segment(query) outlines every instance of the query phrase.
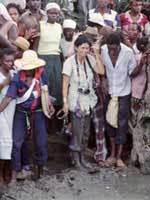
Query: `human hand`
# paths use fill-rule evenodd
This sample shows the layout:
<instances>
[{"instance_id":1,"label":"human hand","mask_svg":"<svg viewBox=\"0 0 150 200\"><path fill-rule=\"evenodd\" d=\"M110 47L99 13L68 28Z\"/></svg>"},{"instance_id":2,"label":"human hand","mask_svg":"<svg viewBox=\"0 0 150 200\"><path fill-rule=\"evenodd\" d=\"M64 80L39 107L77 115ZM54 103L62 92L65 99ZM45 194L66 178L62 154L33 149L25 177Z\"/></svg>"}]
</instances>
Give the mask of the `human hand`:
<instances>
[{"instance_id":1,"label":"human hand","mask_svg":"<svg viewBox=\"0 0 150 200\"><path fill-rule=\"evenodd\" d=\"M51 103L49 107L49 112L50 118L54 115L55 111L55 109L53 105Z\"/></svg>"},{"instance_id":2,"label":"human hand","mask_svg":"<svg viewBox=\"0 0 150 200\"><path fill-rule=\"evenodd\" d=\"M146 50L148 51L144 52L141 58L140 63L141 66L145 65L147 61L148 57L150 54L150 50Z\"/></svg>"},{"instance_id":3,"label":"human hand","mask_svg":"<svg viewBox=\"0 0 150 200\"><path fill-rule=\"evenodd\" d=\"M62 110L63 110L65 114L67 114L69 110L69 107L67 102L64 102Z\"/></svg>"},{"instance_id":4,"label":"human hand","mask_svg":"<svg viewBox=\"0 0 150 200\"><path fill-rule=\"evenodd\" d=\"M33 28L32 29L26 30L25 35L25 37L27 40L32 39L39 36L41 34L36 30L38 29Z\"/></svg>"}]
</instances>

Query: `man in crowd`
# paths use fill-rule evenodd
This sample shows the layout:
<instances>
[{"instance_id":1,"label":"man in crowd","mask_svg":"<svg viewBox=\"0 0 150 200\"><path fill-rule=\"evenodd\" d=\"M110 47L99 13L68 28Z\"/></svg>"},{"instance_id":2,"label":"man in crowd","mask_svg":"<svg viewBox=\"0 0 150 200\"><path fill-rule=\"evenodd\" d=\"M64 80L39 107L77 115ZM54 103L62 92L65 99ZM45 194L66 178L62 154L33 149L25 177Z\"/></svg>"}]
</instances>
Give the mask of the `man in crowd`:
<instances>
[{"instance_id":1,"label":"man in crowd","mask_svg":"<svg viewBox=\"0 0 150 200\"><path fill-rule=\"evenodd\" d=\"M91 18L91 15L100 15L103 19L106 25L107 25L113 28L114 29L120 28L120 20L118 15L116 11L110 9L108 5L109 5L109 1L107 0L97 0L96 8L89 11L89 18Z\"/></svg>"},{"instance_id":2,"label":"man in crowd","mask_svg":"<svg viewBox=\"0 0 150 200\"><path fill-rule=\"evenodd\" d=\"M111 99L113 103L115 98L116 103L114 104L118 105L118 110L116 118L117 126L109 122L107 122L106 130L108 135L110 139L111 149L110 157L107 159L106 164L108 166L116 164L117 167L125 167L125 165L121 158L122 154L123 147L126 141L126 136L128 128L128 120L130 108L131 90L131 81L130 77L134 77L141 71L143 64L143 60L141 60L140 64L137 66L135 58L132 49L121 43L119 34L113 31L108 37L105 45L101 49L101 53L102 59L106 69L106 74L108 82L109 95L110 95L109 99ZM116 108L113 111L113 119ZM109 113L109 105L107 111ZM117 155L116 152L116 147L117 149Z\"/></svg>"}]
</instances>

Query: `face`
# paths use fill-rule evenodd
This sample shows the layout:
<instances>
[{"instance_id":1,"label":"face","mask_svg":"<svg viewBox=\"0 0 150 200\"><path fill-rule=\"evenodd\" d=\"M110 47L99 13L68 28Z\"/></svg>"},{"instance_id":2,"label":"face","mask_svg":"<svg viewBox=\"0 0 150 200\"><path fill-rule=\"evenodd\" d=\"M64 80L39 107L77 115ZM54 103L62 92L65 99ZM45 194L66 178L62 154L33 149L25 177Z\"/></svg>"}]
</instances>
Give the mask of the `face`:
<instances>
[{"instance_id":1,"label":"face","mask_svg":"<svg viewBox=\"0 0 150 200\"><path fill-rule=\"evenodd\" d=\"M107 8L108 4L108 0L97 0L97 3L100 8Z\"/></svg>"},{"instance_id":2,"label":"face","mask_svg":"<svg viewBox=\"0 0 150 200\"><path fill-rule=\"evenodd\" d=\"M27 77L28 76L34 76L35 72L34 68L33 70L26 70L25 72Z\"/></svg>"},{"instance_id":3,"label":"face","mask_svg":"<svg viewBox=\"0 0 150 200\"><path fill-rule=\"evenodd\" d=\"M29 0L27 4L30 10L39 10L41 7L41 0Z\"/></svg>"},{"instance_id":4,"label":"face","mask_svg":"<svg viewBox=\"0 0 150 200\"><path fill-rule=\"evenodd\" d=\"M4 56L1 61L1 64L4 69L8 72L12 69L14 61L14 55L4 55Z\"/></svg>"},{"instance_id":5,"label":"face","mask_svg":"<svg viewBox=\"0 0 150 200\"><path fill-rule=\"evenodd\" d=\"M75 47L76 53L81 57L86 57L87 53L88 54L90 50L90 45L87 43L83 43L83 44L77 47Z\"/></svg>"},{"instance_id":6,"label":"face","mask_svg":"<svg viewBox=\"0 0 150 200\"><path fill-rule=\"evenodd\" d=\"M107 45L109 54L111 57L116 57L118 54L120 50L120 45Z\"/></svg>"},{"instance_id":7,"label":"face","mask_svg":"<svg viewBox=\"0 0 150 200\"><path fill-rule=\"evenodd\" d=\"M15 52L14 55L15 59L17 59L22 58L23 52L23 50L15 46L13 46L14 52Z\"/></svg>"},{"instance_id":8,"label":"face","mask_svg":"<svg viewBox=\"0 0 150 200\"><path fill-rule=\"evenodd\" d=\"M19 18L19 14L18 10L14 7L11 8L10 7L8 11L13 20L13 21L18 22Z\"/></svg>"},{"instance_id":9,"label":"face","mask_svg":"<svg viewBox=\"0 0 150 200\"><path fill-rule=\"evenodd\" d=\"M129 25L127 33L128 33L128 38L131 40L138 38L138 37L140 33L138 30L138 28L136 24L133 24Z\"/></svg>"},{"instance_id":10,"label":"face","mask_svg":"<svg viewBox=\"0 0 150 200\"><path fill-rule=\"evenodd\" d=\"M63 31L65 37L67 41L72 41L75 30L71 28L65 28Z\"/></svg>"},{"instance_id":11,"label":"face","mask_svg":"<svg viewBox=\"0 0 150 200\"><path fill-rule=\"evenodd\" d=\"M48 22L52 23L56 23L54 22L58 21L60 12L56 9L54 8L47 11L48 21Z\"/></svg>"},{"instance_id":12,"label":"face","mask_svg":"<svg viewBox=\"0 0 150 200\"><path fill-rule=\"evenodd\" d=\"M141 3L137 1L133 1L133 2L130 6L130 8L133 12L138 13L141 11L142 5Z\"/></svg>"}]
</instances>

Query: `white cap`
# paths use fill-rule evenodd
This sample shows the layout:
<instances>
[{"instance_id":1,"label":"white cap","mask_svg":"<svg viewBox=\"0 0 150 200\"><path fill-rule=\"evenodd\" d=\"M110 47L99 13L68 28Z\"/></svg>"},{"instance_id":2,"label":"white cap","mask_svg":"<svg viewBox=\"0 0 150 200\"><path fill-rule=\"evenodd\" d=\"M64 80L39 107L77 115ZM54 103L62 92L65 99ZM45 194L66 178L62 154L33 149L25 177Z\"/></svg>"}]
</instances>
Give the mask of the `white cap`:
<instances>
[{"instance_id":1,"label":"white cap","mask_svg":"<svg viewBox=\"0 0 150 200\"><path fill-rule=\"evenodd\" d=\"M102 16L99 15L99 13L91 13L88 20L89 22L93 22L94 23L102 26L106 26L106 25Z\"/></svg>"},{"instance_id":2,"label":"white cap","mask_svg":"<svg viewBox=\"0 0 150 200\"><path fill-rule=\"evenodd\" d=\"M54 9L54 8L58 10L59 12L60 10L60 6L56 3L52 2L54 3L48 3L46 6L46 11L51 10L49 9Z\"/></svg>"},{"instance_id":3,"label":"white cap","mask_svg":"<svg viewBox=\"0 0 150 200\"><path fill-rule=\"evenodd\" d=\"M70 19L65 19L63 23L63 28L68 28L75 29L76 27L76 22L74 20Z\"/></svg>"}]
</instances>

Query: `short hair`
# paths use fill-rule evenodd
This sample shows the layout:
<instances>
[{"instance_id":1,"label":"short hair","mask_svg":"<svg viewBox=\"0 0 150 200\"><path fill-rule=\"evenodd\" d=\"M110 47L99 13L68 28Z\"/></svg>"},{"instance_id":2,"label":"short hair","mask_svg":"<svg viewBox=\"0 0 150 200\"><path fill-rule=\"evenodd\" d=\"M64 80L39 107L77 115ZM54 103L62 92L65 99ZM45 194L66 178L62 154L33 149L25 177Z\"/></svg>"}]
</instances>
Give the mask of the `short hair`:
<instances>
[{"instance_id":1,"label":"short hair","mask_svg":"<svg viewBox=\"0 0 150 200\"><path fill-rule=\"evenodd\" d=\"M9 3L6 8L7 8L8 12L10 8L16 8L16 9L20 15L25 11L22 9L21 9L20 5L13 3Z\"/></svg>"},{"instance_id":2,"label":"short hair","mask_svg":"<svg viewBox=\"0 0 150 200\"><path fill-rule=\"evenodd\" d=\"M129 0L129 6L133 4L134 2L138 2L138 0Z\"/></svg>"},{"instance_id":3,"label":"short hair","mask_svg":"<svg viewBox=\"0 0 150 200\"><path fill-rule=\"evenodd\" d=\"M14 50L11 48L2 48L4 49L0 49L0 60L2 60L5 55L13 55L14 54Z\"/></svg>"},{"instance_id":4,"label":"short hair","mask_svg":"<svg viewBox=\"0 0 150 200\"><path fill-rule=\"evenodd\" d=\"M85 34L81 34L83 35L79 35L77 39L76 39L74 43L75 47L77 47L81 46L81 45L86 43L90 45L88 46L91 46L91 43L88 38Z\"/></svg>"},{"instance_id":5,"label":"short hair","mask_svg":"<svg viewBox=\"0 0 150 200\"><path fill-rule=\"evenodd\" d=\"M120 45L121 39L120 34L117 32L113 32L109 34L106 39L106 44L109 45Z\"/></svg>"},{"instance_id":6,"label":"short hair","mask_svg":"<svg viewBox=\"0 0 150 200\"><path fill-rule=\"evenodd\" d=\"M138 50L141 52L144 52L146 48L147 47L149 42L149 38L147 36L143 36L143 37L137 39L136 45Z\"/></svg>"}]
</instances>

